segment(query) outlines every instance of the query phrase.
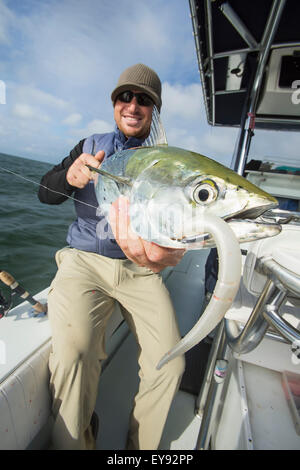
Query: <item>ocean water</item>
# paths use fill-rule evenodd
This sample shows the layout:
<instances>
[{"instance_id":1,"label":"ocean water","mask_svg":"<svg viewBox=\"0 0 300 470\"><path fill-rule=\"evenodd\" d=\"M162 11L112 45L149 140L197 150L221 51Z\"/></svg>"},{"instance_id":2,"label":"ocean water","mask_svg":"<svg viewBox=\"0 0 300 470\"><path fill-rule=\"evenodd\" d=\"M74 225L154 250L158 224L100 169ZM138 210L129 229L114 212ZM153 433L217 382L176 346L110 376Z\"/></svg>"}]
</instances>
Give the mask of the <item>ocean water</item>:
<instances>
[{"instance_id":1,"label":"ocean water","mask_svg":"<svg viewBox=\"0 0 300 470\"><path fill-rule=\"evenodd\" d=\"M49 285L55 274L56 268L54 257L56 251L66 245L66 237L69 224L74 220L75 212L72 200L67 200L63 204L52 206L41 203L37 197L38 185L24 180L5 171L0 168L0 270L7 271L27 290L33 295L45 288ZM3 154L0 153L0 166L10 170L38 183L43 175L51 169L53 165L46 163ZM9 289L0 280L0 289L4 295L8 295ZM14 295L14 306L21 302Z\"/></svg>"}]
</instances>

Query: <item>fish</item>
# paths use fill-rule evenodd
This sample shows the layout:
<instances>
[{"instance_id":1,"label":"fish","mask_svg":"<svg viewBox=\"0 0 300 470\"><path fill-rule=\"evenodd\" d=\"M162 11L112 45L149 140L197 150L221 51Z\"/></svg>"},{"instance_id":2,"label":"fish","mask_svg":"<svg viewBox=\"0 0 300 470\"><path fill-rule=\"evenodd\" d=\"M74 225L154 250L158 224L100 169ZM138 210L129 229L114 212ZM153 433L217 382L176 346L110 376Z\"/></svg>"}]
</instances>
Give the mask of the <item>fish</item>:
<instances>
[{"instance_id":1,"label":"fish","mask_svg":"<svg viewBox=\"0 0 300 470\"><path fill-rule=\"evenodd\" d=\"M177 356L183 354L197 344L216 327L232 304L239 287L241 275L241 252L239 244L277 235L281 230L280 224L267 222L259 219L265 212L277 207L278 203L274 197L225 166L203 155L187 150L166 145L156 145L149 147L140 147L117 152L103 161L100 168L88 167L99 174L95 180L95 191L99 206L98 215L103 214L108 220L111 204L121 196L127 197L130 203L129 210L131 228L143 239L168 248L183 248L187 250L210 248L216 245L219 257L219 267L218 278L214 292L204 312L194 326L157 364L157 370Z\"/></svg>"},{"instance_id":2,"label":"fish","mask_svg":"<svg viewBox=\"0 0 300 470\"><path fill-rule=\"evenodd\" d=\"M141 238L165 247L174 248L195 249L210 248L216 246L210 234L201 232L201 222L205 214L212 214L225 220L230 225L240 244L276 235L282 230L280 225L259 220L259 216L278 205L277 199L267 193L230 169L203 155L191 151L165 145L158 145L150 147L141 147L117 152L102 162L100 170L102 176L97 179L95 190L101 213L108 218L111 204L122 195L130 200L130 219L131 227Z\"/></svg>"}]
</instances>

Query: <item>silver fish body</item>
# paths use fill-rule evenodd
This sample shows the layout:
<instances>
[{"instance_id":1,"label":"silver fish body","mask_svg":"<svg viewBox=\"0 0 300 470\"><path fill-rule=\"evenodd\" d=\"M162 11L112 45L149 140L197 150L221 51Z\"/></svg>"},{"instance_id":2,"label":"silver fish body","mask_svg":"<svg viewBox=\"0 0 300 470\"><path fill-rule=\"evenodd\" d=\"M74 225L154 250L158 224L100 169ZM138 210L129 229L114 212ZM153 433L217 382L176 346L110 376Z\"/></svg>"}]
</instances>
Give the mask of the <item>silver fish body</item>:
<instances>
[{"instance_id":1,"label":"silver fish body","mask_svg":"<svg viewBox=\"0 0 300 470\"><path fill-rule=\"evenodd\" d=\"M241 272L241 254L239 243L275 235L281 231L280 225L260 222L258 217L267 210L277 206L276 199L226 167L204 156L178 148L165 146L155 146L138 148L116 153L102 163L95 189L101 212L108 217L111 204L121 196L126 196L130 201L130 223L135 232L144 239L167 247L193 249L212 247L216 243L219 259L219 267L218 278L214 292L209 303L197 323L177 345L165 354L157 365L158 370L175 357L188 351L214 329L221 320L232 303L239 287Z\"/></svg>"},{"instance_id":2,"label":"silver fish body","mask_svg":"<svg viewBox=\"0 0 300 470\"><path fill-rule=\"evenodd\" d=\"M101 170L109 175L99 177L96 186L96 194L101 212L108 217L111 204L122 195L130 199L130 219L133 230L144 239L166 247L193 249L209 248L215 245L211 235L202 231L205 215L210 214L220 217L228 222L240 243L276 235L282 230L279 224L260 222L259 217L265 211L277 206L276 199L226 167L202 155L174 147L162 146L144 147L117 152L102 163ZM118 180L111 178L113 174Z\"/></svg>"}]
</instances>

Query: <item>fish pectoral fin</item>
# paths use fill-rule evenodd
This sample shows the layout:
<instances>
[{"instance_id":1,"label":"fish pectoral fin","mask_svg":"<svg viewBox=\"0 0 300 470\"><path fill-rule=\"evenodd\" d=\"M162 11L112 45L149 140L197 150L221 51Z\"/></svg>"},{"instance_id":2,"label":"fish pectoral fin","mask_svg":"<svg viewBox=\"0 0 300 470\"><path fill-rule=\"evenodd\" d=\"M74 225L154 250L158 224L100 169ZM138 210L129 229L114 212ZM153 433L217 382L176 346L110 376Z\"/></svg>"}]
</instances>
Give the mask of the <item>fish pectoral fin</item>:
<instances>
[{"instance_id":1,"label":"fish pectoral fin","mask_svg":"<svg viewBox=\"0 0 300 470\"><path fill-rule=\"evenodd\" d=\"M132 186L132 183L130 179L126 177L117 176L105 171L98 168L93 167L87 164L86 165L90 170L98 173L101 174L101 175L111 179L120 184L124 184L128 186Z\"/></svg>"}]
</instances>

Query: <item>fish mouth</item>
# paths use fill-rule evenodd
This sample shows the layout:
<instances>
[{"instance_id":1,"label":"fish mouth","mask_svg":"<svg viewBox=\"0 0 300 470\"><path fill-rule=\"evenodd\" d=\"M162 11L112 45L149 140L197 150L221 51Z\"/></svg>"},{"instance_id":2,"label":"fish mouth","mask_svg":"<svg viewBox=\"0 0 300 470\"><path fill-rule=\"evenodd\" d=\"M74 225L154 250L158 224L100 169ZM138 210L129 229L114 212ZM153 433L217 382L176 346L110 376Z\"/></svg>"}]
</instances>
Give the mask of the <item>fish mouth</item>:
<instances>
[{"instance_id":1,"label":"fish mouth","mask_svg":"<svg viewBox=\"0 0 300 470\"><path fill-rule=\"evenodd\" d=\"M180 243L189 245L190 244L205 244L206 241L210 239L210 236L207 232L206 234L202 234L192 237L184 237L180 240L177 239L176 241Z\"/></svg>"},{"instance_id":2,"label":"fish mouth","mask_svg":"<svg viewBox=\"0 0 300 470\"><path fill-rule=\"evenodd\" d=\"M278 203L273 202L269 202L269 203L264 204L261 206L252 207L247 209L247 208L233 215L230 215L227 219L225 216L224 220L227 222L233 219L249 219L253 220L261 216L265 212L278 206Z\"/></svg>"},{"instance_id":3,"label":"fish mouth","mask_svg":"<svg viewBox=\"0 0 300 470\"><path fill-rule=\"evenodd\" d=\"M270 202L261 206L258 206L246 209L224 218L223 220L230 224L231 221L238 223L239 219L241 221L248 220L253 223L255 222L261 225L278 225L273 223L265 224L260 218L265 212L278 206L278 204L274 202ZM205 245L207 241L211 241L211 236L208 232L194 236L186 237L182 237L181 240L175 240L183 244L189 245L192 244L198 244Z\"/></svg>"}]
</instances>

